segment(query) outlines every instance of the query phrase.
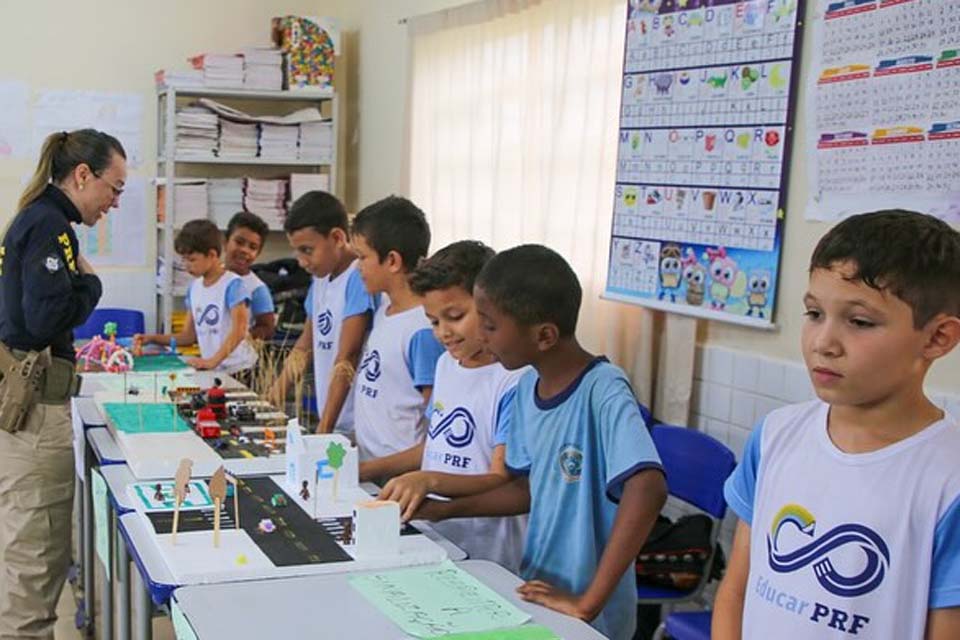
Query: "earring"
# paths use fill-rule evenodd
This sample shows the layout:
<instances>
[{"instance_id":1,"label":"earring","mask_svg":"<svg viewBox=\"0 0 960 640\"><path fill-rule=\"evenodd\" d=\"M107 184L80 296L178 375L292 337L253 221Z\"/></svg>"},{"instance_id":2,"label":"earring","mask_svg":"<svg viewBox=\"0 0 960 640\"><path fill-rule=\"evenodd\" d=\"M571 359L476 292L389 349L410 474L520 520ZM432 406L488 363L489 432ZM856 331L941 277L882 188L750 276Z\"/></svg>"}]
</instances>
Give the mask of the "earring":
<instances>
[{"instance_id":1,"label":"earring","mask_svg":"<svg viewBox=\"0 0 960 640\"><path fill-rule=\"evenodd\" d=\"M83 191L82 190L84 189L84 185L82 182L79 186L79 190Z\"/></svg>"}]
</instances>

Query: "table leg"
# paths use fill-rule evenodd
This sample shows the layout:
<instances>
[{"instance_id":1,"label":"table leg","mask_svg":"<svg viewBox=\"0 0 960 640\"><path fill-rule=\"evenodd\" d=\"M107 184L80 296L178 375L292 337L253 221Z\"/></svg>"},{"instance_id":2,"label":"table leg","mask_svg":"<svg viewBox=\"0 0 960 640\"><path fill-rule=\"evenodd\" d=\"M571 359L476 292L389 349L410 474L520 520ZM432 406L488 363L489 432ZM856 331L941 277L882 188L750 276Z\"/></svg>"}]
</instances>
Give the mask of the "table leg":
<instances>
[{"instance_id":1,"label":"table leg","mask_svg":"<svg viewBox=\"0 0 960 640\"><path fill-rule=\"evenodd\" d=\"M138 570L136 573L136 579L139 584L137 591L136 624L137 632L135 636L137 640L152 640L152 600L148 586L144 578Z\"/></svg>"},{"instance_id":2,"label":"table leg","mask_svg":"<svg viewBox=\"0 0 960 640\"><path fill-rule=\"evenodd\" d=\"M118 634L119 640L130 640L130 608L131 604L130 593L130 560L124 538L115 526L114 530L116 535L117 588L119 592L119 599L117 604ZM116 526L119 519L115 519Z\"/></svg>"},{"instance_id":3,"label":"table leg","mask_svg":"<svg viewBox=\"0 0 960 640\"><path fill-rule=\"evenodd\" d=\"M93 557L94 553L92 501L92 491L91 472L94 457L88 440L85 449L84 480L82 506L83 536L82 565L84 605L85 613L85 628L90 632L94 627L94 606L95 602L94 583L95 570Z\"/></svg>"},{"instance_id":4,"label":"table leg","mask_svg":"<svg viewBox=\"0 0 960 640\"><path fill-rule=\"evenodd\" d=\"M113 566L112 559L115 554L116 543L115 538L116 529L115 524L117 516L112 506L108 505L108 545L110 561L105 564L103 568L104 579L101 590L101 610L100 623L102 640L112 640L114 616L113 611Z\"/></svg>"}]
</instances>

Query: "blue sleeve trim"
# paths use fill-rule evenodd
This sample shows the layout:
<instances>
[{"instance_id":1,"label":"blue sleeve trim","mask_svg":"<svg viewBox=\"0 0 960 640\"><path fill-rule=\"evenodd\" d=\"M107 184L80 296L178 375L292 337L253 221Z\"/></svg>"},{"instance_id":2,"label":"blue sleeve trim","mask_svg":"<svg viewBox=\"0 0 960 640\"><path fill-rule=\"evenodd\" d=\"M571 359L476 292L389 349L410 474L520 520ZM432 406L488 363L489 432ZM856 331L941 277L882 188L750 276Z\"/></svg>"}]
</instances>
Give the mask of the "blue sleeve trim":
<instances>
[{"instance_id":1,"label":"blue sleeve trim","mask_svg":"<svg viewBox=\"0 0 960 640\"><path fill-rule=\"evenodd\" d=\"M509 465L505 465L508 471L511 475L520 476L529 476L530 472L530 467L525 468L523 469L515 467Z\"/></svg>"},{"instance_id":2,"label":"blue sleeve trim","mask_svg":"<svg viewBox=\"0 0 960 640\"><path fill-rule=\"evenodd\" d=\"M507 390L501 397L498 403L495 420L495 429L493 441L494 446L505 445L513 419L513 409L512 404L516 398L517 392L516 384Z\"/></svg>"},{"instance_id":3,"label":"blue sleeve trim","mask_svg":"<svg viewBox=\"0 0 960 640\"><path fill-rule=\"evenodd\" d=\"M264 285L260 285L252 292L251 299L251 311L254 316L272 313L276 312L273 300L268 288Z\"/></svg>"},{"instance_id":4,"label":"blue sleeve trim","mask_svg":"<svg viewBox=\"0 0 960 640\"><path fill-rule=\"evenodd\" d=\"M636 464L609 481L606 487L606 495L609 500L615 503L619 503L623 492L623 486L628 479L636 474L646 470L658 470L666 477L665 471L662 465L658 462L644 461Z\"/></svg>"},{"instance_id":5,"label":"blue sleeve trim","mask_svg":"<svg viewBox=\"0 0 960 640\"><path fill-rule=\"evenodd\" d=\"M313 312L313 308L314 294L316 286L316 278L312 278L311 283L306 296L304 303L304 309L306 314L308 318L312 318Z\"/></svg>"},{"instance_id":6,"label":"blue sleeve trim","mask_svg":"<svg viewBox=\"0 0 960 640\"><path fill-rule=\"evenodd\" d=\"M359 271L355 270L349 274L345 293L345 302L343 315L344 319L369 312L373 312L377 306L373 296L368 293L366 289Z\"/></svg>"},{"instance_id":7,"label":"blue sleeve trim","mask_svg":"<svg viewBox=\"0 0 960 640\"><path fill-rule=\"evenodd\" d=\"M758 476L758 472L761 456L761 448L763 425L763 419L755 427L751 433L746 444L741 461L724 485L724 497L729 507L735 512L738 517L746 523L752 525L753 506Z\"/></svg>"},{"instance_id":8,"label":"blue sleeve trim","mask_svg":"<svg viewBox=\"0 0 960 640\"><path fill-rule=\"evenodd\" d=\"M419 389L434 385L436 364L444 349L436 339L431 329L419 329L412 337L408 345L407 360L408 371L413 381L414 386Z\"/></svg>"},{"instance_id":9,"label":"blue sleeve trim","mask_svg":"<svg viewBox=\"0 0 960 640\"><path fill-rule=\"evenodd\" d=\"M249 303L250 296L247 292L242 280L237 278L227 285L225 296L226 309L232 309L242 303Z\"/></svg>"},{"instance_id":10,"label":"blue sleeve trim","mask_svg":"<svg viewBox=\"0 0 960 640\"><path fill-rule=\"evenodd\" d=\"M928 608L933 609L947 608L960 606L960 495L954 500L939 521L935 530L933 557Z\"/></svg>"}]
</instances>

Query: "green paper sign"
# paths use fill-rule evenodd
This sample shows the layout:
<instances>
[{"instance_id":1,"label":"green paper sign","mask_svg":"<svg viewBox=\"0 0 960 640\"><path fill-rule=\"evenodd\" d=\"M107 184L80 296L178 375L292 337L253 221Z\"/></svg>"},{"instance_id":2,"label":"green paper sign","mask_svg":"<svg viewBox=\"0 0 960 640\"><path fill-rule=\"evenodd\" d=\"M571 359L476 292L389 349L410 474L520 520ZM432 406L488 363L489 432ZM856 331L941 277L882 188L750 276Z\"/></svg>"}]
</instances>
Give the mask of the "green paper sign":
<instances>
[{"instance_id":1,"label":"green paper sign","mask_svg":"<svg viewBox=\"0 0 960 640\"><path fill-rule=\"evenodd\" d=\"M197 640L197 637L192 627L179 606L175 599L171 599L170 604L170 611L175 637L178 640Z\"/></svg>"},{"instance_id":2,"label":"green paper sign","mask_svg":"<svg viewBox=\"0 0 960 640\"><path fill-rule=\"evenodd\" d=\"M91 486L94 516L95 551L108 572L111 565L110 561L109 528L109 519L108 488L101 474L95 469L91 469Z\"/></svg>"},{"instance_id":3,"label":"green paper sign","mask_svg":"<svg viewBox=\"0 0 960 640\"><path fill-rule=\"evenodd\" d=\"M529 615L521 611L487 586L448 560L440 564L399 570L370 575L354 576L349 579L352 586L408 634L421 638L438 638L457 633L476 633L519 626L530 619Z\"/></svg>"},{"instance_id":4,"label":"green paper sign","mask_svg":"<svg viewBox=\"0 0 960 640\"><path fill-rule=\"evenodd\" d=\"M559 636L549 629L540 625L526 625L522 626L485 632L456 634L442 636L439 640L561 640Z\"/></svg>"}]
</instances>

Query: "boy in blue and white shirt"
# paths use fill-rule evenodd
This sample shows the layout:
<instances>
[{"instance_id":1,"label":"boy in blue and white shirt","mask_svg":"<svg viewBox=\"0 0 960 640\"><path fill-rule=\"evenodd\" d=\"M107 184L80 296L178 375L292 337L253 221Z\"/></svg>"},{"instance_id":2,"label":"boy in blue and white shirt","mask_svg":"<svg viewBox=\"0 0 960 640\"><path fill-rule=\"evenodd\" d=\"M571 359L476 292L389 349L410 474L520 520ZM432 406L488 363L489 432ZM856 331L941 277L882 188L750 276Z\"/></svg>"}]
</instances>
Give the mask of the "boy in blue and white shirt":
<instances>
[{"instance_id":1,"label":"boy in blue and white shirt","mask_svg":"<svg viewBox=\"0 0 960 640\"><path fill-rule=\"evenodd\" d=\"M351 436L354 428L352 382L377 303L365 290L356 265L356 256L350 246L346 208L332 195L321 191L312 191L303 195L292 205L285 222L285 229L300 266L313 276L305 303L307 321L269 397L278 404L286 395L286 385L305 370L310 354L312 354L315 391L319 416L316 433L338 432Z\"/></svg>"},{"instance_id":2,"label":"boy in blue and white shirt","mask_svg":"<svg viewBox=\"0 0 960 640\"><path fill-rule=\"evenodd\" d=\"M175 250L181 256L189 273L197 278L189 285L185 302L189 318L180 334L150 334L139 337L145 345L151 343L169 345L172 337L178 345L199 344L201 357L189 359L186 363L197 369L209 369L243 375L257 362L257 354L247 341L250 298L240 276L226 270L221 261L222 234L210 220L192 220L185 225L175 239Z\"/></svg>"},{"instance_id":3,"label":"boy in blue and white shirt","mask_svg":"<svg viewBox=\"0 0 960 640\"><path fill-rule=\"evenodd\" d=\"M433 386L436 362L443 350L433 335L420 298L410 289L408 275L427 252L430 239L429 227L422 211L406 198L391 196L368 206L357 214L352 227L353 246L358 258L358 267L368 294L384 297L376 312L357 375L354 392L356 436L361 462L406 450L422 441L425 431L424 411Z\"/></svg>"},{"instance_id":4,"label":"boy in blue and white shirt","mask_svg":"<svg viewBox=\"0 0 960 640\"><path fill-rule=\"evenodd\" d=\"M360 463L360 480L395 476L382 488L380 499L399 501L404 520L409 520L428 493L451 497L482 493L507 482L509 477L505 464L505 443L510 424L517 380L526 370L508 371L484 346L472 293L475 278L495 252L478 241L460 241L445 247L419 265L410 278L411 289L423 298L425 310L437 338L446 349L437 362L434 387L427 415L429 422L426 439L410 449L386 457ZM437 530L474 558L492 560L516 573L519 569L525 519L522 515L502 518L465 518L436 523Z\"/></svg>"},{"instance_id":5,"label":"boy in blue and white shirt","mask_svg":"<svg viewBox=\"0 0 960 640\"><path fill-rule=\"evenodd\" d=\"M275 307L271 293L265 283L250 268L260 254L269 232L269 227L258 215L244 211L236 214L232 217L227 226L224 256L226 269L241 276L250 298L250 337L266 341L273 337L276 327Z\"/></svg>"},{"instance_id":6,"label":"boy in blue and white shirt","mask_svg":"<svg viewBox=\"0 0 960 640\"><path fill-rule=\"evenodd\" d=\"M773 411L753 430L740 464L725 486L726 499L739 518L729 567L717 595L713 619L713 638L886 638L898 640L942 640L960 638L960 422L931 402L924 394L924 377L934 361L948 354L960 340L960 234L942 221L922 214L896 210L852 216L823 236L812 256L802 332L802 351L818 400Z\"/></svg>"},{"instance_id":7,"label":"boy in blue and white shirt","mask_svg":"<svg viewBox=\"0 0 960 640\"><path fill-rule=\"evenodd\" d=\"M666 487L660 461L630 385L620 369L585 351L574 337L582 293L577 277L563 258L545 246L527 245L501 252L487 263L477 280L474 294L487 347L508 370L533 365L520 379L506 443L506 464L514 479L484 494L425 504L417 515L434 519L530 513L520 573L527 581L517 590L524 599L591 622L596 629L615 640L631 640L636 626L636 582L632 566L666 498Z\"/></svg>"}]
</instances>

